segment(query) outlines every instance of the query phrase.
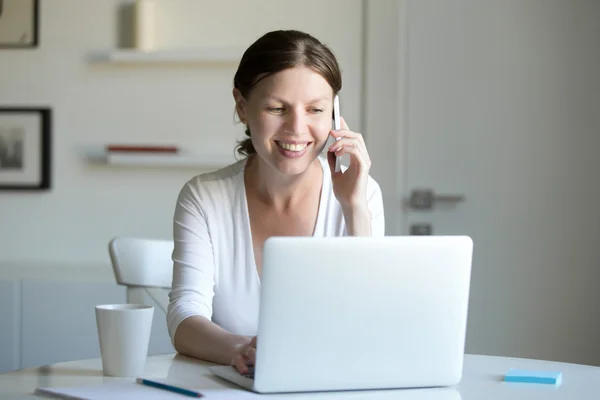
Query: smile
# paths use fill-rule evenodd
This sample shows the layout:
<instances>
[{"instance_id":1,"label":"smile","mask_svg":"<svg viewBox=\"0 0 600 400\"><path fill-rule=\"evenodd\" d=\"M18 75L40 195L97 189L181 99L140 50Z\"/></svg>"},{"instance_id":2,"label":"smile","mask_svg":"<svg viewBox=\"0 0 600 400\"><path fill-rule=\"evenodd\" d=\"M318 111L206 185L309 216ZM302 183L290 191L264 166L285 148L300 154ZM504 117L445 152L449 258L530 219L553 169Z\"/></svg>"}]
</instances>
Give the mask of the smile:
<instances>
[{"instance_id":1,"label":"smile","mask_svg":"<svg viewBox=\"0 0 600 400\"><path fill-rule=\"evenodd\" d=\"M291 143L286 143L278 141L276 141L277 145L283 149L288 151L295 152L300 152L304 150L310 143L295 143L297 144Z\"/></svg>"}]
</instances>

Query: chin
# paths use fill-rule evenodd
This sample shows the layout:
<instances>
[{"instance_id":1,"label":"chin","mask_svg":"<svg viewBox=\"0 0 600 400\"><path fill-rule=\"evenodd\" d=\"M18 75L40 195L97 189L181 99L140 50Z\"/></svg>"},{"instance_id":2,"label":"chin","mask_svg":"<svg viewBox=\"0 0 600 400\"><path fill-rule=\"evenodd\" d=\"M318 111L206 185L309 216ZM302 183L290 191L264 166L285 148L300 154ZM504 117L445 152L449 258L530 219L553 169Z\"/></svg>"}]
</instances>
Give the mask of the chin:
<instances>
[{"instance_id":1,"label":"chin","mask_svg":"<svg viewBox=\"0 0 600 400\"><path fill-rule=\"evenodd\" d=\"M318 154L308 153L299 158L287 158L281 157L279 154L275 154L270 164L278 171L282 174L288 176L294 176L299 175L307 171L316 159Z\"/></svg>"}]
</instances>

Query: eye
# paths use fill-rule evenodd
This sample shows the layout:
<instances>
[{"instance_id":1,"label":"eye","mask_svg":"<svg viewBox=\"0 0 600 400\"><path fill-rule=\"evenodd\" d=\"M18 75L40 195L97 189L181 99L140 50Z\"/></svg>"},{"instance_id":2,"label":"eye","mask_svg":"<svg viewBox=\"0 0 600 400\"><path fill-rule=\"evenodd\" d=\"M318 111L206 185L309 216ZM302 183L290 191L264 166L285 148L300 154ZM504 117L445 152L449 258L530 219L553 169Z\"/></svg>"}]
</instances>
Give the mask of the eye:
<instances>
[{"instance_id":1,"label":"eye","mask_svg":"<svg viewBox=\"0 0 600 400\"><path fill-rule=\"evenodd\" d=\"M311 108L311 112L317 114L321 113L325 110L317 108L313 108L312 110Z\"/></svg>"},{"instance_id":2,"label":"eye","mask_svg":"<svg viewBox=\"0 0 600 400\"><path fill-rule=\"evenodd\" d=\"M284 112L284 108L282 107L269 107L268 110L269 112L276 113L280 113Z\"/></svg>"}]
</instances>

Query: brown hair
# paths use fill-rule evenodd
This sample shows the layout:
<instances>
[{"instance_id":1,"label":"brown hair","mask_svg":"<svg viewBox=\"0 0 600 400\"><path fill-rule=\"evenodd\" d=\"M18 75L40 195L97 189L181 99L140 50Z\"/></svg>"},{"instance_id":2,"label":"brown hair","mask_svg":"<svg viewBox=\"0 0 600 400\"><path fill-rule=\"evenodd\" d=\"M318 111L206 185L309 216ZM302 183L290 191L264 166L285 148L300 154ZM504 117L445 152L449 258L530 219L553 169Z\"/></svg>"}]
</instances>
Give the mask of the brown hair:
<instances>
[{"instance_id":1,"label":"brown hair","mask_svg":"<svg viewBox=\"0 0 600 400\"><path fill-rule=\"evenodd\" d=\"M325 45L309 34L295 30L278 30L267 33L254 42L244 53L234 77L234 88L238 89L244 98L248 98L249 94L256 83L265 77L289 68L302 66L310 68L321 75L332 87L334 95L340 91L342 86L342 79L339 65L332 51ZM256 153L250 137L250 131L247 126L245 134L249 137L237 143L237 151L240 155L249 156Z\"/></svg>"}]
</instances>

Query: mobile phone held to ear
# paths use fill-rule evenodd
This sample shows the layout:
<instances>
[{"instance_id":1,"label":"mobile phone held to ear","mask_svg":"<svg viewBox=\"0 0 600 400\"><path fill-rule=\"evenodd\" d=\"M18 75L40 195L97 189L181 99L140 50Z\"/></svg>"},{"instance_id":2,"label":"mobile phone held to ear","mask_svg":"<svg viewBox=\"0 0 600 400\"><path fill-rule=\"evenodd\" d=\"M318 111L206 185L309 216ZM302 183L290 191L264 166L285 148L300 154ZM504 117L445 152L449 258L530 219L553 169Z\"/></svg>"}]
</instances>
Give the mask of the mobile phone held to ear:
<instances>
[{"instance_id":1,"label":"mobile phone held to ear","mask_svg":"<svg viewBox=\"0 0 600 400\"><path fill-rule=\"evenodd\" d=\"M333 130L337 130L341 129L340 110L339 100L339 96L335 95L333 102ZM339 172L341 169L341 157L337 156L336 157L335 168L335 172ZM341 138L336 138L336 141L340 139Z\"/></svg>"}]
</instances>

